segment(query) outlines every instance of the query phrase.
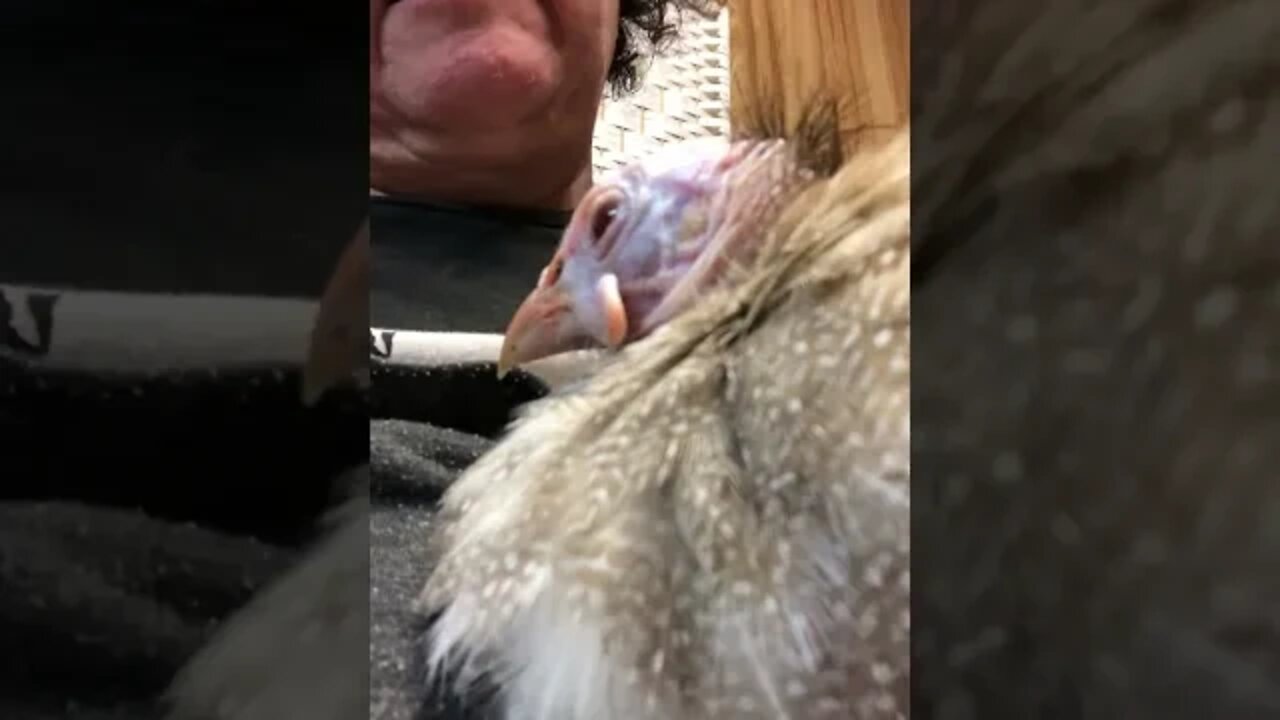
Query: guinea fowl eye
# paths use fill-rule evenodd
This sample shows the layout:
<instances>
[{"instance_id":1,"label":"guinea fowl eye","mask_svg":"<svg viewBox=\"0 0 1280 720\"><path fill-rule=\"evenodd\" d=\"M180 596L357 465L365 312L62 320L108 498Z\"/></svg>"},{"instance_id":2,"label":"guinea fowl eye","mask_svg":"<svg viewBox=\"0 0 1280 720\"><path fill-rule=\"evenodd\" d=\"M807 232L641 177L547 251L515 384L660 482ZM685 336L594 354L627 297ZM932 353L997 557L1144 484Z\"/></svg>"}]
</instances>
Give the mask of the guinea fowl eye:
<instances>
[{"instance_id":1,"label":"guinea fowl eye","mask_svg":"<svg viewBox=\"0 0 1280 720\"><path fill-rule=\"evenodd\" d=\"M621 199L616 195L611 195L597 203L592 219L592 237L594 241L599 242L620 214L621 206Z\"/></svg>"}]
</instances>

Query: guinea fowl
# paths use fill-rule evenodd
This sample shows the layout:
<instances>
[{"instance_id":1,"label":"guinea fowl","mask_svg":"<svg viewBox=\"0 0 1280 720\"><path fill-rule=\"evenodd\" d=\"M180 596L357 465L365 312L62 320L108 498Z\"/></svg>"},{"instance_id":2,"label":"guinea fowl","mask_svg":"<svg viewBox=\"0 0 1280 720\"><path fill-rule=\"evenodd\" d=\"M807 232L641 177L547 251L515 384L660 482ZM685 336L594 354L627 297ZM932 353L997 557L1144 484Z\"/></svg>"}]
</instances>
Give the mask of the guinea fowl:
<instances>
[{"instance_id":1,"label":"guinea fowl","mask_svg":"<svg viewBox=\"0 0 1280 720\"><path fill-rule=\"evenodd\" d=\"M417 608L434 619L426 642L432 675L466 687L476 680L496 685L503 718L557 719L907 717L909 678L909 159L906 135L844 161L838 152L834 105L816 104L793 132L682 146L616 173L591 192L576 210L560 247L508 328L500 370L568 348L611 347L596 375L525 407L504 440L476 462L447 492L430 541L432 570Z\"/></svg>"}]
</instances>

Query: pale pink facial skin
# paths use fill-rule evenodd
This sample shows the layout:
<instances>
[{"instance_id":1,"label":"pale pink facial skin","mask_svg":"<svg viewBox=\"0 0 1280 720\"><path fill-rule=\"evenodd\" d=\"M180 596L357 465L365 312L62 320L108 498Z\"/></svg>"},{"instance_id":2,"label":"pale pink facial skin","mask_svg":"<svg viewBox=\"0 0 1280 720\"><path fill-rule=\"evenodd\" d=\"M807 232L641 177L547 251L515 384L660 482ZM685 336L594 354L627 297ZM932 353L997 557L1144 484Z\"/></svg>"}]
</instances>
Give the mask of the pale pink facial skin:
<instances>
[{"instance_id":1,"label":"pale pink facial skin","mask_svg":"<svg viewBox=\"0 0 1280 720\"><path fill-rule=\"evenodd\" d=\"M616 39L619 0L370 0L371 55L370 59L371 187L378 192L448 202L569 209L590 185L591 136Z\"/></svg>"},{"instance_id":2,"label":"pale pink facial skin","mask_svg":"<svg viewBox=\"0 0 1280 720\"><path fill-rule=\"evenodd\" d=\"M571 350L594 347L617 347L642 338L691 305L704 291L724 278L731 264L748 262L758 247L761 223L770 210L771 184L786 180L774 169L787 162L781 141L743 141L731 143L708 138L679 144L614 173L590 190L576 209L555 254L528 297L516 311L506 331L498 368L500 375L521 364Z\"/></svg>"}]
</instances>

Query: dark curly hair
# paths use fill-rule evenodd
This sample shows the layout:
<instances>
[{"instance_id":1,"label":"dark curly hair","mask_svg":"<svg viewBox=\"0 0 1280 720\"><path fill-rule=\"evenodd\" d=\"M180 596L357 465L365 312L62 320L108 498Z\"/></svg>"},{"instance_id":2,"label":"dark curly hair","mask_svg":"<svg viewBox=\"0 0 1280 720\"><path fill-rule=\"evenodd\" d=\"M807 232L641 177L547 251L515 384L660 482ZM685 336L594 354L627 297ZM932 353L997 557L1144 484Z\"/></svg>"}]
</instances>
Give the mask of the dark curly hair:
<instances>
[{"instance_id":1,"label":"dark curly hair","mask_svg":"<svg viewBox=\"0 0 1280 720\"><path fill-rule=\"evenodd\" d=\"M644 55L663 50L667 42L673 39L678 31L677 23L672 19L683 8L705 13L714 10L718 3L714 0L619 0L619 26L617 39L608 75L608 82L615 97L635 92L640 83L641 76L640 63Z\"/></svg>"}]
</instances>

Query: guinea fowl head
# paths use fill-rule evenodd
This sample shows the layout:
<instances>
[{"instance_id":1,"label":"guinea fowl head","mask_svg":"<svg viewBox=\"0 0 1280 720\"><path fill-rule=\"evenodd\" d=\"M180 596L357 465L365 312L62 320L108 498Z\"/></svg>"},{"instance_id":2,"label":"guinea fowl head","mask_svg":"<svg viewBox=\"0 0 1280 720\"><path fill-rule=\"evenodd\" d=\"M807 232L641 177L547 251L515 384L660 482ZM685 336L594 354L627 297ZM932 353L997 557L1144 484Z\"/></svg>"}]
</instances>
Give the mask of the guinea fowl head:
<instances>
[{"instance_id":1,"label":"guinea fowl head","mask_svg":"<svg viewBox=\"0 0 1280 720\"><path fill-rule=\"evenodd\" d=\"M786 193L812 176L797 164L787 143L776 139L729 140L706 138L677 144L649 158L616 171L587 193L576 209L553 258L542 271L536 286L515 313L506 332L499 363L500 375L517 365L570 350L598 347L615 348L641 338L689 306L705 289L724 280L730 269L752 259L764 234L760 230L779 209Z\"/></svg>"}]
</instances>

